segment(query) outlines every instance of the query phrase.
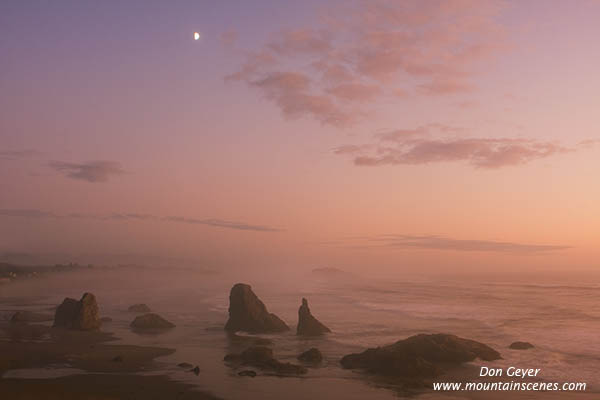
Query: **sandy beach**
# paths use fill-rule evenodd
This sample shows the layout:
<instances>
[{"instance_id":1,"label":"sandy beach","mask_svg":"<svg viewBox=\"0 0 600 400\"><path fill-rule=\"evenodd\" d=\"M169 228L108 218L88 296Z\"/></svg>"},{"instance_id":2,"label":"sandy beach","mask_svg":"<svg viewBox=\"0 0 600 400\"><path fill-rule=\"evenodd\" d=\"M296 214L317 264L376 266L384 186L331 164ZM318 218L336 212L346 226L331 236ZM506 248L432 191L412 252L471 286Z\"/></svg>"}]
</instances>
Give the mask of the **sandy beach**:
<instances>
[{"instance_id":1,"label":"sandy beach","mask_svg":"<svg viewBox=\"0 0 600 400\"><path fill-rule=\"evenodd\" d=\"M135 373L152 373L156 366L156 358L174 353L173 349L157 347L109 344L115 339L111 333L95 331L90 332L59 329L37 324L15 323L4 321L0 323L0 376L11 370L26 370L46 368L50 371L61 365L68 366L76 374L54 378L34 379L4 377L0 379L0 393L11 399L152 399L196 399L209 400L217 397L199 391L191 385L174 381L163 375L135 375Z\"/></svg>"}]
</instances>

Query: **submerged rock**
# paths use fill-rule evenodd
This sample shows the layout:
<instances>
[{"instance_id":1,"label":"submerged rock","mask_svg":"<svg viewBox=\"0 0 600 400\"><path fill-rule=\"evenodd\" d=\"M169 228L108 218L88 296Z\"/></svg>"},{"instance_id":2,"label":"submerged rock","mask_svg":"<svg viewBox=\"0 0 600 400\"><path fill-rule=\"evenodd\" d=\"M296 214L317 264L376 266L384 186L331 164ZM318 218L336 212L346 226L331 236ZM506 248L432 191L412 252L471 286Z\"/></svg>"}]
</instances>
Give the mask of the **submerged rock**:
<instances>
[{"instance_id":1,"label":"submerged rock","mask_svg":"<svg viewBox=\"0 0 600 400\"><path fill-rule=\"evenodd\" d=\"M510 344L509 348L515 350L525 350L530 349L535 347L535 346L528 342L517 341Z\"/></svg>"},{"instance_id":2,"label":"submerged rock","mask_svg":"<svg viewBox=\"0 0 600 400\"><path fill-rule=\"evenodd\" d=\"M143 304L135 304L129 307L128 310L129 312L144 313L149 313L152 311L147 305L142 303Z\"/></svg>"},{"instance_id":3,"label":"submerged rock","mask_svg":"<svg viewBox=\"0 0 600 400\"><path fill-rule=\"evenodd\" d=\"M52 321L54 317L49 314L44 314L28 311L18 311L12 316L10 321L14 323L19 322L41 322Z\"/></svg>"},{"instance_id":4,"label":"submerged rock","mask_svg":"<svg viewBox=\"0 0 600 400\"><path fill-rule=\"evenodd\" d=\"M200 370L199 366L196 366L189 371L192 372L197 376L199 375L200 371Z\"/></svg>"},{"instance_id":5,"label":"submerged rock","mask_svg":"<svg viewBox=\"0 0 600 400\"><path fill-rule=\"evenodd\" d=\"M155 313L149 313L143 315L137 316L134 320L130 325L133 329L138 330L163 330L173 328L176 326Z\"/></svg>"},{"instance_id":6,"label":"submerged rock","mask_svg":"<svg viewBox=\"0 0 600 400\"><path fill-rule=\"evenodd\" d=\"M440 375L446 368L475 360L477 358L486 361L492 361L502 358L497 351L482 343L448 334L419 334L386 346L375 348L371 348L359 354L350 354L343 357L341 363L344 368L353 369L363 369L369 372L381 375L410 378L432 378Z\"/></svg>"},{"instance_id":7,"label":"submerged rock","mask_svg":"<svg viewBox=\"0 0 600 400\"><path fill-rule=\"evenodd\" d=\"M322 362L323 358L322 354L319 349L315 348L312 348L300 354L297 358L301 361L309 363L314 363L314 364Z\"/></svg>"},{"instance_id":8,"label":"submerged rock","mask_svg":"<svg viewBox=\"0 0 600 400\"><path fill-rule=\"evenodd\" d=\"M184 362L177 364L178 367L190 369L194 366L192 364L185 362Z\"/></svg>"},{"instance_id":9,"label":"submerged rock","mask_svg":"<svg viewBox=\"0 0 600 400\"><path fill-rule=\"evenodd\" d=\"M273 371L278 374L303 374L307 372L306 368L302 366L294 364L281 362L275 359L273 355L273 351L269 348L262 346L254 346L247 349L240 354L227 354L224 359L226 362L237 363L246 366L250 366L265 370Z\"/></svg>"},{"instance_id":10,"label":"submerged rock","mask_svg":"<svg viewBox=\"0 0 600 400\"><path fill-rule=\"evenodd\" d=\"M250 370L245 370L238 372L239 377L240 376L244 376L255 377L257 376L257 373L254 371Z\"/></svg>"},{"instance_id":11,"label":"submerged rock","mask_svg":"<svg viewBox=\"0 0 600 400\"><path fill-rule=\"evenodd\" d=\"M331 330L315 318L311 313L307 300L304 297L302 300L302 304L300 307L298 312L299 318L297 329L297 335L310 336L316 336L331 332Z\"/></svg>"},{"instance_id":12,"label":"submerged rock","mask_svg":"<svg viewBox=\"0 0 600 400\"><path fill-rule=\"evenodd\" d=\"M254 293L249 285L238 283L232 287L230 295L229 318L224 329L230 332L243 331L254 333L283 332L290 329L276 314L269 313L265 305Z\"/></svg>"},{"instance_id":13,"label":"submerged rock","mask_svg":"<svg viewBox=\"0 0 600 400\"><path fill-rule=\"evenodd\" d=\"M99 311L95 296L90 293L85 293L79 301L71 298L66 298L60 306L56 309L53 326L70 329L83 330L91 330L98 329L101 324L99 317Z\"/></svg>"}]
</instances>

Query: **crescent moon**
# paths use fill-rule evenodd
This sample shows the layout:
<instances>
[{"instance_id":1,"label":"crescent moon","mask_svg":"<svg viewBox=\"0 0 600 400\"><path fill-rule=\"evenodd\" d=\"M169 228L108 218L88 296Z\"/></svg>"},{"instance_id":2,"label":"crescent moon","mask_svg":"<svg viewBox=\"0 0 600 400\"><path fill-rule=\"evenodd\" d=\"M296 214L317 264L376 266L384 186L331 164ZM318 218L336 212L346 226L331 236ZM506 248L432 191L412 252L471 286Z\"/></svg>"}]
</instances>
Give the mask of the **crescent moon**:
<instances>
[{"instance_id":1,"label":"crescent moon","mask_svg":"<svg viewBox=\"0 0 600 400\"><path fill-rule=\"evenodd\" d=\"M196 40L196 41L200 39L200 34L198 32L194 32L194 40Z\"/></svg>"}]
</instances>

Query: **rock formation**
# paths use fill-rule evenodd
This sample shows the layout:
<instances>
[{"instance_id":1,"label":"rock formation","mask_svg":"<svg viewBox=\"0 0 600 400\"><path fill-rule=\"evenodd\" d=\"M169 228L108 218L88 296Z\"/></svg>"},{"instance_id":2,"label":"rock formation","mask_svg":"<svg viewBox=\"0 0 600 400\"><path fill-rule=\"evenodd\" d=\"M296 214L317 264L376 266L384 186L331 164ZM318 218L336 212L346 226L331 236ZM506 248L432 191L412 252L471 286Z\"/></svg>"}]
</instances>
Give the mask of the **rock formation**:
<instances>
[{"instance_id":1,"label":"rock formation","mask_svg":"<svg viewBox=\"0 0 600 400\"><path fill-rule=\"evenodd\" d=\"M281 332L289 330L289 327L278 317L274 314L268 312L266 307L262 301L256 296L249 285L238 283L232 287L230 295L229 318L224 329L231 332L244 331L251 333L266 333Z\"/></svg>"},{"instance_id":2,"label":"rock formation","mask_svg":"<svg viewBox=\"0 0 600 400\"><path fill-rule=\"evenodd\" d=\"M308 363L311 363L316 364L322 362L323 357L321 351L316 348L312 348L300 354L297 358L301 361Z\"/></svg>"},{"instance_id":3,"label":"rock formation","mask_svg":"<svg viewBox=\"0 0 600 400\"><path fill-rule=\"evenodd\" d=\"M98 329L101 324L99 317L99 311L95 296L90 293L85 293L79 301L71 298L66 298L61 305L57 307L54 319L54 327L58 327L79 330L91 330Z\"/></svg>"},{"instance_id":4,"label":"rock formation","mask_svg":"<svg viewBox=\"0 0 600 400\"><path fill-rule=\"evenodd\" d=\"M151 310L147 305L142 303L143 304L135 304L129 307L128 310L129 312L144 313L149 313L152 311Z\"/></svg>"},{"instance_id":5,"label":"rock formation","mask_svg":"<svg viewBox=\"0 0 600 400\"><path fill-rule=\"evenodd\" d=\"M152 313L142 315L138 316L131 322L130 326L135 330L161 330L173 328L175 327L175 325L156 314Z\"/></svg>"},{"instance_id":6,"label":"rock formation","mask_svg":"<svg viewBox=\"0 0 600 400\"><path fill-rule=\"evenodd\" d=\"M245 366L250 366L265 370L273 371L278 374L290 375L291 374L303 374L307 372L306 368L299 365L288 363L283 363L277 360L273 356L273 351L269 348L262 346L254 346L247 349L240 354L229 354L225 356L224 361Z\"/></svg>"},{"instance_id":7,"label":"rock formation","mask_svg":"<svg viewBox=\"0 0 600 400\"><path fill-rule=\"evenodd\" d=\"M510 344L509 348L515 350L525 350L533 348L535 346L528 342L517 341Z\"/></svg>"},{"instance_id":8,"label":"rock formation","mask_svg":"<svg viewBox=\"0 0 600 400\"><path fill-rule=\"evenodd\" d=\"M501 358L500 354L490 347L482 343L448 334L419 334L386 346L375 348L371 348L359 354L351 354L343 357L341 363L344 368L355 369L362 369L375 374L405 378L431 378L439 376L447 367L456 366L463 363L472 361L478 358L485 361L493 361Z\"/></svg>"},{"instance_id":9,"label":"rock formation","mask_svg":"<svg viewBox=\"0 0 600 400\"><path fill-rule=\"evenodd\" d=\"M332 331L315 318L311 313L307 301L304 297L302 300L302 304L299 309L298 313L299 317L297 328L297 335L310 336L314 336L321 335Z\"/></svg>"},{"instance_id":10,"label":"rock formation","mask_svg":"<svg viewBox=\"0 0 600 400\"><path fill-rule=\"evenodd\" d=\"M39 322L52 321L54 317L50 314L44 314L28 311L18 311L12 316L10 321L14 323L21 322Z\"/></svg>"}]
</instances>

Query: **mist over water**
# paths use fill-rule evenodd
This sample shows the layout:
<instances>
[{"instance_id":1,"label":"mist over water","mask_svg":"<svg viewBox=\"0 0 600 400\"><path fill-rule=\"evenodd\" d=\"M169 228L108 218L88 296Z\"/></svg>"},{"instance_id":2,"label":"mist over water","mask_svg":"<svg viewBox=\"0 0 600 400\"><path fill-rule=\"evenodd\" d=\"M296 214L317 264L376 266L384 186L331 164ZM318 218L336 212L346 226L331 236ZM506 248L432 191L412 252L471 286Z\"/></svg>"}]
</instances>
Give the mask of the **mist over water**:
<instances>
[{"instance_id":1,"label":"mist over water","mask_svg":"<svg viewBox=\"0 0 600 400\"><path fill-rule=\"evenodd\" d=\"M151 373L165 373L178 380L186 381L226 399L280 399L283 392L290 399L325 398L364 399L391 399L399 396L394 386L369 379L362 374L340 369L339 360L343 355L370 347L389 344L417 333L450 333L486 343L501 352L503 359L492 363L476 361L456 371L464 381L477 380L478 366L541 368L540 378L547 381L566 382L587 382L589 391L600 391L597 367L600 361L600 342L596 339L600 326L600 285L595 284L557 281L553 282L471 280L399 279L375 279L339 271L284 273L210 273L184 269L121 268L98 271L83 271L18 282L0 287L1 319L20 309L43 310L57 305L66 297L79 298L86 291L94 293L98 300L101 314L114 320L104 324L102 330L116 333L120 343L175 348L174 354L159 359L160 369ZM272 339L275 357L282 361L297 362L296 355L312 347L319 347L326 359L320 368L309 368L309 373L301 378L262 376L252 379L240 377L222 361L225 354L243 351L247 344L230 340L223 330L227 317L229 289L237 282L249 283L271 312L281 317L292 328L288 333L259 336ZM135 316L126 309L134 303L146 303L155 312L177 325L175 329L159 335L141 335L130 331L129 324ZM322 338L304 339L296 337L297 312L302 296L307 298L313 314L331 328L333 333ZM526 351L509 350L507 345L518 340L532 342L536 348ZM199 366L201 373L196 376L176 366L183 361ZM34 377L44 375L43 371L16 370L10 372L11 376ZM427 398L448 398L450 393L429 393ZM55 372L46 372L50 378Z\"/></svg>"}]
</instances>

